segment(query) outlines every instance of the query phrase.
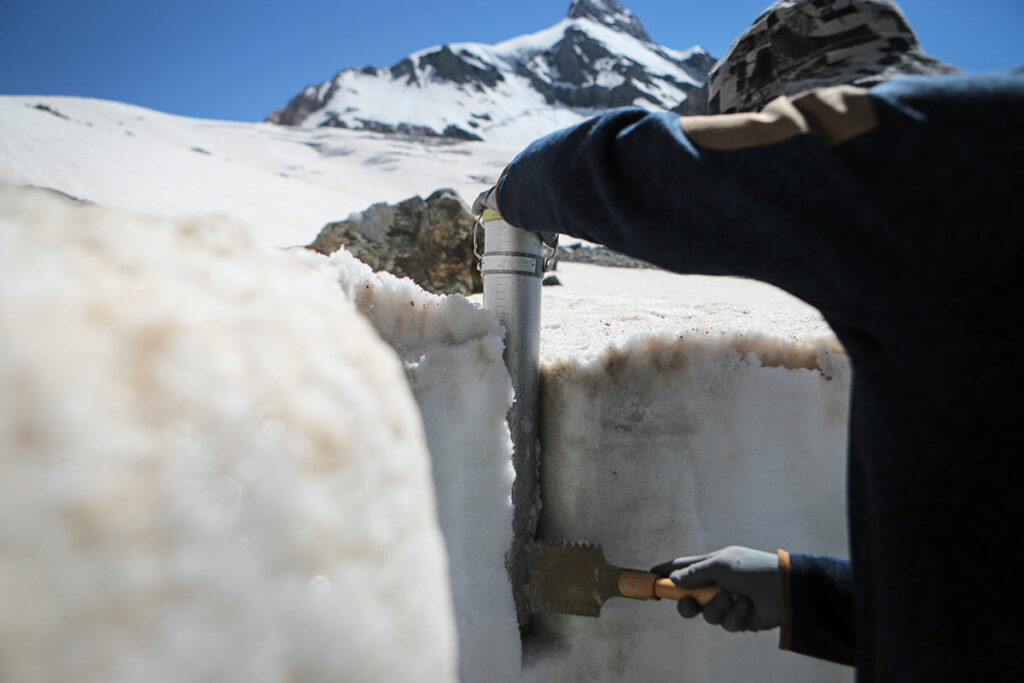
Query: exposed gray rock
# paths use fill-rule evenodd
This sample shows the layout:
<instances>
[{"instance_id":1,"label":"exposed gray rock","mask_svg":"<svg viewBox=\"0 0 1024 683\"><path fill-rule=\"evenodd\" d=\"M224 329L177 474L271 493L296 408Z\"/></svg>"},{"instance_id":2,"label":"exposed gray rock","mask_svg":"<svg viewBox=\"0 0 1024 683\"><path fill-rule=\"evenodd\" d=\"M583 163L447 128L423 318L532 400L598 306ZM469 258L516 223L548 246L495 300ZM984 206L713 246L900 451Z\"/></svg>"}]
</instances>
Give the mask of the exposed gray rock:
<instances>
[{"instance_id":1,"label":"exposed gray rock","mask_svg":"<svg viewBox=\"0 0 1024 683\"><path fill-rule=\"evenodd\" d=\"M897 5L887 0L782 0L773 4L744 31L710 72L708 112L713 114L758 110L775 97L795 94L816 88L844 84L869 87L902 75L936 75L960 70L925 54L907 20Z\"/></svg>"},{"instance_id":2,"label":"exposed gray rock","mask_svg":"<svg viewBox=\"0 0 1024 683\"><path fill-rule=\"evenodd\" d=\"M308 248L327 255L343 247L376 271L385 271L400 277L409 277L426 290L440 294L469 294L482 291L482 279L477 268L472 239L474 219L466 205L452 189L442 189L433 193L425 200L417 196L395 204L379 203L342 221L327 224Z\"/></svg>"},{"instance_id":3,"label":"exposed gray rock","mask_svg":"<svg viewBox=\"0 0 1024 683\"><path fill-rule=\"evenodd\" d=\"M639 100L646 101L655 107L661 107L665 104L657 95L659 89L667 84L689 93L699 91L699 87L666 74L651 75L642 65L624 56L616 54L602 43L593 39L587 32L570 27L553 47L528 62L520 64L518 73L530 80L531 86L543 95L548 104L591 109L607 109L635 104ZM662 49L652 45L655 52L698 80L706 80L706 75L715 62L707 52L696 52L687 60L679 60ZM609 86L607 76L603 79L596 78L599 61L601 72L618 76L620 83Z\"/></svg>"},{"instance_id":4,"label":"exposed gray rock","mask_svg":"<svg viewBox=\"0 0 1024 683\"><path fill-rule=\"evenodd\" d=\"M336 85L333 80L325 89L310 85L301 93L293 98L285 107L274 111L267 117L266 121L286 125L296 125L321 108L332 98L336 89Z\"/></svg>"},{"instance_id":5,"label":"exposed gray rock","mask_svg":"<svg viewBox=\"0 0 1024 683\"><path fill-rule=\"evenodd\" d=\"M568 18L588 18L609 27L625 33L645 42L652 42L648 34L637 17L630 11L626 9L615 0L573 0L568 13Z\"/></svg>"},{"instance_id":6,"label":"exposed gray rock","mask_svg":"<svg viewBox=\"0 0 1024 683\"><path fill-rule=\"evenodd\" d=\"M440 133L429 127L403 123L395 124L389 124L369 119L357 118L355 129L379 133L416 138L443 138L454 140L481 141L481 137L452 124L448 126ZM354 128L333 112L328 112L328 118L320 127Z\"/></svg>"},{"instance_id":7,"label":"exposed gray rock","mask_svg":"<svg viewBox=\"0 0 1024 683\"><path fill-rule=\"evenodd\" d=\"M70 118L59 111L45 104L39 103L32 107L36 110L48 113L53 115L61 119L69 121L71 120Z\"/></svg>"},{"instance_id":8,"label":"exposed gray rock","mask_svg":"<svg viewBox=\"0 0 1024 683\"><path fill-rule=\"evenodd\" d=\"M603 246L586 246L577 244L566 247L558 247L555 262L560 261L591 264L609 267L632 268L658 268L645 261L622 254Z\"/></svg>"},{"instance_id":9,"label":"exposed gray rock","mask_svg":"<svg viewBox=\"0 0 1024 683\"><path fill-rule=\"evenodd\" d=\"M492 65L479 66L466 59L473 60L472 54L465 50L461 50L459 55L455 54L449 46L445 45L439 50L423 56L418 60L421 68L432 67L432 75L439 81L447 81L463 84L470 84L482 93L486 88L493 88L505 79L499 70Z\"/></svg>"},{"instance_id":10,"label":"exposed gray rock","mask_svg":"<svg viewBox=\"0 0 1024 683\"><path fill-rule=\"evenodd\" d=\"M708 86L706 82L702 87L697 88L689 85L686 86L687 98L682 102L671 110L672 111L682 116L703 115L708 114Z\"/></svg>"}]
</instances>

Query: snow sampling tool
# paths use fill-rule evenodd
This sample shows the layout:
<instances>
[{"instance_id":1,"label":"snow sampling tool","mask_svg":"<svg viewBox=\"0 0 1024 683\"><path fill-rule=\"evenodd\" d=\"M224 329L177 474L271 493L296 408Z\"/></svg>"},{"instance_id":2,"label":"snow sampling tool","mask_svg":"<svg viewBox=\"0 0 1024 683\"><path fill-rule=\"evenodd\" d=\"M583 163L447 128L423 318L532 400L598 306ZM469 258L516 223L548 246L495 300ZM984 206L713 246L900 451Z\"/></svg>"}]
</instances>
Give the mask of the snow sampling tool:
<instances>
[{"instance_id":1,"label":"snow sampling tool","mask_svg":"<svg viewBox=\"0 0 1024 683\"><path fill-rule=\"evenodd\" d=\"M520 627L528 625L531 612L549 612L597 617L605 600L617 596L649 600L666 599L677 600L692 595L702 606L721 591L717 586L681 589L670 580L651 573L614 567L606 562L600 546L578 545L534 541L540 505L538 478L539 471L538 408L541 288L545 270L544 243L539 234L518 229L504 221L496 210L485 209L474 227L474 246L483 280L483 303L506 329L504 359L512 381L515 399L507 418L513 444L513 463L516 474L512 492L514 539L507 560ZM484 252L476 250L476 228L481 224L484 229Z\"/></svg>"},{"instance_id":2,"label":"snow sampling tool","mask_svg":"<svg viewBox=\"0 0 1024 683\"><path fill-rule=\"evenodd\" d=\"M527 549L535 534L540 503L538 481L539 466L538 415L540 318L541 288L545 265L543 242L539 234L522 230L505 222L497 211L485 209L474 227L474 249L479 259L479 267L483 280L483 306L494 313L506 330L504 360L512 380L514 401L507 418L513 444L513 462L515 477L512 490L513 516L513 545L508 554L507 561L520 627L525 628L530 618L526 596L526 587L528 582ZM484 228L484 254L476 251L476 229L479 224Z\"/></svg>"},{"instance_id":3,"label":"snow sampling tool","mask_svg":"<svg viewBox=\"0 0 1024 683\"><path fill-rule=\"evenodd\" d=\"M612 566L605 559L600 545L535 542L530 549L529 574L529 606L532 611L598 617L603 603L613 596L645 600L667 599L677 601L687 596L695 598L702 606L722 591L719 587L710 585L693 588L680 588L669 579L652 573Z\"/></svg>"}]
</instances>

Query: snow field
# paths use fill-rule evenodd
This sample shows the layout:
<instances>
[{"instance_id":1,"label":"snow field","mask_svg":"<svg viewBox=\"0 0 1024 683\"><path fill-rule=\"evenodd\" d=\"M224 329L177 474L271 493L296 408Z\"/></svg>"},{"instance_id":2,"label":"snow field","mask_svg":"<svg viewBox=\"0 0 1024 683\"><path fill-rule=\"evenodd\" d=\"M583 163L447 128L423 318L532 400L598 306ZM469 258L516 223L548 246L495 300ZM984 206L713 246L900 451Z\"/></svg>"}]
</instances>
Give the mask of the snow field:
<instances>
[{"instance_id":1,"label":"snow field","mask_svg":"<svg viewBox=\"0 0 1024 683\"><path fill-rule=\"evenodd\" d=\"M288 681L455 680L456 638L447 562L438 523L425 434L398 357L380 339L330 278L293 256L259 245L239 226L219 218L179 222L69 204L39 192L0 191L0 449L0 591L6 596L0 618L0 679L23 681Z\"/></svg>"},{"instance_id":2,"label":"snow field","mask_svg":"<svg viewBox=\"0 0 1024 683\"><path fill-rule=\"evenodd\" d=\"M187 218L196 214L223 213L247 224L262 243L278 246L308 245L326 223L342 219L379 201L398 202L416 194L426 197L440 187L451 187L470 199L494 182L520 147L478 143L425 143L338 129L296 129L267 124L207 120L176 116L127 104L72 97L1 96L0 101L0 185L49 187L97 204L171 217Z\"/></svg>"}]
</instances>

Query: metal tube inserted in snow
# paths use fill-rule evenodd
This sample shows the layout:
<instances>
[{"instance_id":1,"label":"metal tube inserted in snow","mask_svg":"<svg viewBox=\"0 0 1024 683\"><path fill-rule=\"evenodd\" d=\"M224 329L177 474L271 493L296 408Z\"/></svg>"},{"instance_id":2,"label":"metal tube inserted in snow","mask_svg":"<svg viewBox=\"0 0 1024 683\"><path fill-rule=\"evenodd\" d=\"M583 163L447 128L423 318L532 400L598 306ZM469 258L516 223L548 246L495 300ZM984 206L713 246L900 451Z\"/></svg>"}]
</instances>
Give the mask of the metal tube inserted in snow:
<instances>
[{"instance_id":1,"label":"metal tube inserted in snow","mask_svg":"<svg viewBox=\"0 0 1024 683\"><path fill-rule=\"evenodd\" d=\"M537 234L519 229L505 222L496 211L486 210L481 217L485 235L480 267L483 278L483 306L495 313L506 330L504 359L510 374L515 394L514 402L508 414L508 423L513 443L513 462L516 475L512 491L514 540L507 561L520 627L527 627L530 615L527 604L528 566L526 548L535 535L539 510L538 474L539 470L538 417L539 359L541 289L544 272L543 243Z\"/></svg>"}]
</instances>

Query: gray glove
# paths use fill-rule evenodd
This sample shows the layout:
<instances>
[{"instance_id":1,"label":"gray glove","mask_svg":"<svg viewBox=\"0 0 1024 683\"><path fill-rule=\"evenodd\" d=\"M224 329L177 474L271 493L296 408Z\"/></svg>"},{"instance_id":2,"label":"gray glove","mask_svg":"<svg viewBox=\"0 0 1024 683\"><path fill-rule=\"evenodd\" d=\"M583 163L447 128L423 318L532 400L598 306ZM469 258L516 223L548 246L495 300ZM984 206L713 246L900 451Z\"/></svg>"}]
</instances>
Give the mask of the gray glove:
<instances>
[{"instance_id":1,"label":"gray glove","mask_svg":"<svg viewBox=\"0 0 1024 683\"><path fill-rule=\"evenodd\" d=\"M498 211L495 197L496 191L496 185L480 193L473 203L471 211L474 216L479 216L487 209Z\"/></svg>"},{"instance_id":2,"label":"gray glove","mask_svg":"<svg viewBox=\"0 0 1024 683\"><path fill-rule=\"evenodd\" d=\"M782 621L782 607L779 558L774 554L738 546L732 546L704 555L678 558L652 568L650 572L671 578L680 587L691 588L707 585L716 585L722 588L722 592L702 607L691 597L684 598L676 605L682 617L691 618L702 612L706 622L712 625L720 625L729 632L766 630L780 626Z\"/></svg>"},{"instance_id":3,"label":"gray glove","mask_svg":"<svg viewBox=\"0 0 1024 683\"><path fill-rule=\"evenodd\" d=\"M496 203L496 185L479 194L473 203L471 210L472 214L476 216L481 216L486 209L489 209L500 212ZM558 244L558 234L547 232L537 232L544 244L553 250L557 250Z\"/></svg>"}]
</instances>

